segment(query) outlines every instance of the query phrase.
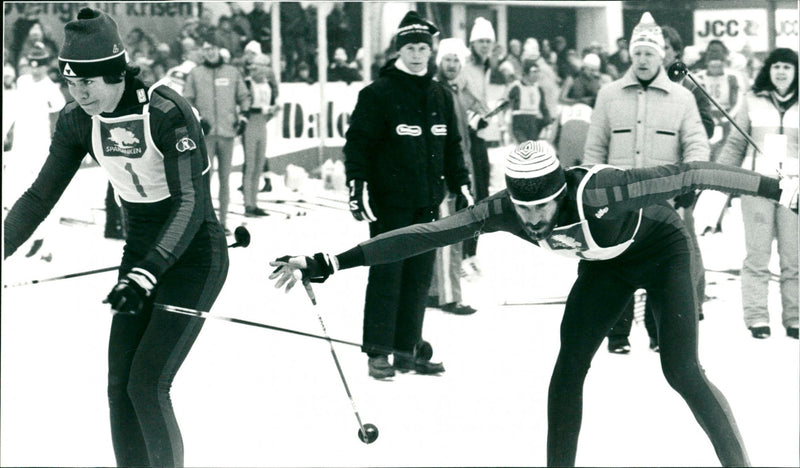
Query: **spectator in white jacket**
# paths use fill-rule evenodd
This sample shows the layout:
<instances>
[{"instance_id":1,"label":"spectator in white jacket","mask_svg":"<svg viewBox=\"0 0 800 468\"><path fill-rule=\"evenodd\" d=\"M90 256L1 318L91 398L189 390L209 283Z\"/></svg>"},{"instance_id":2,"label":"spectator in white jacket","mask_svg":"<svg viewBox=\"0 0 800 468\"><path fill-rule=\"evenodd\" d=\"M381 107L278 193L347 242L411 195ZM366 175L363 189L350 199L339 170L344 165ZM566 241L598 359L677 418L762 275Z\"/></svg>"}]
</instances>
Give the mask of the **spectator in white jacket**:
<instances>
[{"instance_id":1,"label":"spectator in white jacket","mask_svg":"<svg viewBox=\"0 0 800 468\"><path fill-rule=\"evenodd\" d=\"M798 177L798 125L800 118L798 111L798 54L787 48L778 48L771 52L757 76L750 92L746 94L734 121L753 138L761 151L756 151L739 132L731 132L719 156L719 163L742 167L767 175L774 175L779 171L789 177ZM771 274L769 268L773 239L777 239L777 249L779 257L782 322L789 337L798 339L798 215L790 210L764 200L742 195L741 207L744 224L746 255L743 263L741 284L744 321L754 338L766 338L770 335L768 301L768 285Z\"/></svg>"},{"instance_id":2,"label":"spectator in white jacket","mask_svg":"<svg viewBox=\"0 0 800 468\"><path fill-rule=\"evenodd\" d=\"M669 80L662 64L665 54L663 33L649 12L645 12L634 30L630 42L632 65L621 78L600 88L592 115L584 152L584 164L607 164L624 169L650 167L662 164L709 160L710 148L694 96L684 87ZM630 350L629 337L633 315L633 300L609 334L608 348L611 353L627 354ZM704 270L691 223L687 223L693 240L693 273L699 298L704 297ZM658 350L657 337L651 337L651 349ZM698 302L698 311L703 303L701 298Z\"/></svg>"}]
</instances>

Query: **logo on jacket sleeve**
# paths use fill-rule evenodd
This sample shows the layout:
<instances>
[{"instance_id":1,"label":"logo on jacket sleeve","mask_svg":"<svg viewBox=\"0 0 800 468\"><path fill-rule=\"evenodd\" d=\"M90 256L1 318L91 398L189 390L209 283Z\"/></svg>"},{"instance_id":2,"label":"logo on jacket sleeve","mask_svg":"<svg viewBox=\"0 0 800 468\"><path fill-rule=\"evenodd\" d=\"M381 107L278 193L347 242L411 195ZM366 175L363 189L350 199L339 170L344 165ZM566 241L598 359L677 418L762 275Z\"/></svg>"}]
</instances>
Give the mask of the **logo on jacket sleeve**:
<instances>
[{"instance_id":1,"label":"logo on jacket sleeve","mask_svg":"<svg viewBox=\"0 0 800 468\"><path fill-rule=\"evenodd\" d=\"M598 209L596 213L595 212L595 217L599 219L603 217L609 210L609 208L607 207L603 207L605 208Z\"/></svg>"},{"instance_id":2,"label":"logo on jacket sleeve","mask_svg":"<svg viewBox=\"0 0 800 468\"><path fill-rule=\"evenodd\" d=\"M403 136L419 136L422 134L422 130L420 126L413 125L399 124L396 128L396 134Z\"/></svg>"},{"instance_id":3,"label":"logo on jacket sleeve","mask_svg":"<svg viewBox=\"0 0 800 468\"><path fill-rule=\"evenodd\" d=\"M176 144L176 148L179 152L183 152L196 149L196 144L191 138L187 137L182 137Z\"/></svg>"},{"instance_id":4,"label":"logo on jacket sleeve","mask_svg":"<svg viewBox=\"0 0 800 468\"><path fill-rule=\"evenodd\" d=\"M433 135L440 136L446 136L447 134L447 126L444 124L436 124L438 125L433 125L431 128L431 132Z\"/></svg>"}]
</instances>

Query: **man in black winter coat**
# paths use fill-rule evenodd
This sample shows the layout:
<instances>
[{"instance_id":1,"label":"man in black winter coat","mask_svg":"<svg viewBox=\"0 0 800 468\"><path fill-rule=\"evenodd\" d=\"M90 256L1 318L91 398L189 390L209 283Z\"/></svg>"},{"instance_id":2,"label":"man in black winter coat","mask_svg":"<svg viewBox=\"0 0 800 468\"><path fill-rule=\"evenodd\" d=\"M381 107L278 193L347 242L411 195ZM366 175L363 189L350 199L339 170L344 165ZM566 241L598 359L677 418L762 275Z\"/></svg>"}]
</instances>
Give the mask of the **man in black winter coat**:
<instances>
[{"instance_id":1,"label":"man in black winter coat","mask_svg":"<svg viewBox=\"0 0 800 468\"><path fill-rule=\"evenodd\" d=\"M433 71L428 68L433 35L439 33L436 27L411 10L401 21L395 38L400 57L389 62L381 69L379 78L361 91L351 118L344 148L346 173L350 192L350 210L357 221L369 221L371 237L405 226L436 220L446 184L450 191L471 200L469 192L469 174L464 164L452 94L440 83L432 80ZM366 292L363 336L364 350L369 356L369 375L379 380L393 377L396 369L402 372L414 371L420 374L437 374L444 371L443 364L429 361L433 350L422 338L422 327L428 289L432 275L435 252L429 252L403 261L370 268ZM392 350L401 351L416 359L395 355L392 366L387 359Z\"/></svg>"}]
</instances>

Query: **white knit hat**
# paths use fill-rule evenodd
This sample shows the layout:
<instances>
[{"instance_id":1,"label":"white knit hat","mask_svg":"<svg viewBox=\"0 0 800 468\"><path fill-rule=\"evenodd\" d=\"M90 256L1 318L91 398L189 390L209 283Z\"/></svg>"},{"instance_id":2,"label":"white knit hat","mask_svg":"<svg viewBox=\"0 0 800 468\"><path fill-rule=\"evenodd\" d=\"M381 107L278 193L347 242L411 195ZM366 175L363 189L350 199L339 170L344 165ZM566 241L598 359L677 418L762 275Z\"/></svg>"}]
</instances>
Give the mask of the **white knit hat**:
<instances>
[{"instance_id":1,"label":"white knit hat","mask_svg":"<svg viewBox=\"0 0 800 468\"><path fill-rule=\"evenodd\" d=\"M479 39L488 39L495 42L495 32L492 25L489 21L482 17L477 17L474 22L471 32L469 42L473 42Z\"/></svg>"},{"instance_id":2,"label":"white knit hat","mask_svg":"<svg viewBox=\"0 0 800 468\"><path fill-rule=\"evenodd\" d=\"M633 55L634 47L644 46L652 48L662 59L665 57L664 46L664 40L661 28L655 22L652 16L649 12L645 12L642 16L639 23L634 29L631 37L629 49L630 54Z\"/></svg>"},{"instance_id":3,"label":"white knit hat","mask_svg":"<svg viewBox=\"0 0 800 468\"><path fill-rule=\"evenodd\" d=\"M590 66L599 69L601 66L601 60L598 54L590 53L583 57L582 61L583 65Z\"/></svg>"},{"instance_id":4,"label":"white knit hat","mask_svg":"<svg viewBox=\"0 0 800 468\"><path fill-rule=\"evenodd\" d=\"M542 204L554 199L562 193L566 187L565 175L554 149L550 144L543 140L533 141L529 140L520 144L506 156L505 175L506 183L511 200L517 204L534 205Z\"/></svg>"},{"instance_id":5,"label":"white knit hat","mask_svg":"<svg viewBox=\"0 0 800 468\"><path fill-rule=\"evenodd\" d=\"M463 41L458 38L447 38L441 40L438 45L438 49L436 59L437 66L440 65L445 55L456 55L463 66L465 60L469 55L469 51Z\"/></svg>"},{"instance_id":6,"label":"white knit hat","mask_svg":"<svg viewBox=\"0 0 800 468\"><path fill-rule=\"evenodd\" d=\"M525 58L534 59L538 59L540 56L540 48L539 41L535 38L528 37L525 41L521 55L521 59L527 59Z\"/></svg>"},{"instance_id":7,"label":"white knit hat","mask_svg":"<svg viewBox=\"0 0 800 468\"><path fill-rule=\"evenodd\" d=\"M244 49L245 52L249 51L254 53L258 55L258 54L262 54L262 51L260 43L254 40L251 40L251 41L247 43Z\"/></svg>"}]
</instances>

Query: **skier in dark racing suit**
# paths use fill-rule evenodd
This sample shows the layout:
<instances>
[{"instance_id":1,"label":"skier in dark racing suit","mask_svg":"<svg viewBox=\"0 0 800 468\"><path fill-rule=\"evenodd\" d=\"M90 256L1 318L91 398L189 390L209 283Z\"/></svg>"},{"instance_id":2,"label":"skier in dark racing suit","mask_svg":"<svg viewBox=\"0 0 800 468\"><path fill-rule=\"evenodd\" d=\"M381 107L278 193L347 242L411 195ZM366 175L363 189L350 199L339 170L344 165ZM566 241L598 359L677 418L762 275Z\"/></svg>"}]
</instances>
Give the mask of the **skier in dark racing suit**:
<instances>
[{"instance_id":1,"label":"skier in dark racing suit","mask_svg":"<svg viewBox=\"0 0 800 468\"><path fill-rule=\"evenodd\" d=\"M654 306L661 345L661 365L668 384L681 395L710 439L723 466L749 466L749 460L730 407L721 392L708 381L698 359L698 318L691 275L689 236L681 218L666 201L699 188L765 197L797 210L797 178L770 178L750 171L703 161L624 170L604 165L562 169L553 149L547 143L529 141L521 143L506 159L507 188L449 217L384 233L337 255L285 256L269 263L276 268L270 278L288 290L301 278L306 286L310 282L321 282L339 269L393 262L481 234L505 231L552 252L580 258L578 276L567 299L560 332L561 346L549 387L547 459L548 466L573 466L575 461L582 414L583 385L593 357L635 289L644 288Z\"/></svg>"}]
</instances>

